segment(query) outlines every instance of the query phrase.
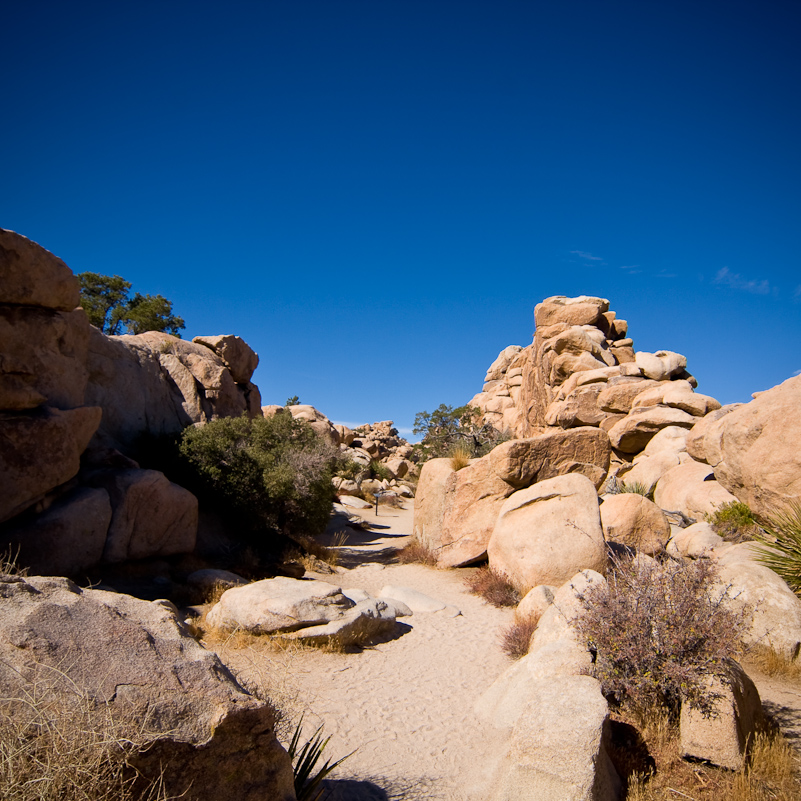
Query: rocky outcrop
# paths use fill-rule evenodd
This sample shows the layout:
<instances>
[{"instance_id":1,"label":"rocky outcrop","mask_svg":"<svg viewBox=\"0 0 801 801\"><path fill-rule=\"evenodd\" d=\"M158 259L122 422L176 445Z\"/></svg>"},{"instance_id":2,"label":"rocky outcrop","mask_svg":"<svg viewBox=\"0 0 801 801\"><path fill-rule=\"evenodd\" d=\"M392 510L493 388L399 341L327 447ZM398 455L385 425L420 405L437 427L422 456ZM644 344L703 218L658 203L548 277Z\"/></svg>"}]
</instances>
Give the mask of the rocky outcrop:
<instances>
[{"instance_id":1,"label":"rocky outcrop","mask_svg":"<svg viewBox=\"0 0 801 801\"><path fill-rule=\"evenodd\" d=\"M103 418L95 441L95 445L129 451L141 435L175 434L192 424L205 422L222 417L238 416L246 412L252 416L261 416L261 401L258 388L250 382L237 383L224 360L210 347L158 332L108 337L93 329L89 347L87 399L103 409ZM214 341L239 339L234 337L214 337Z\"/></svg>"},{"instance_id":2,"label":"rocky outcrop","mask_svg":"<svg viewBox=\"0 0 801 801\"><path fill-rule=\"evenodd\" d=\"M548 426L568 429L583 426L596 426L610 431L628 415L643 392L660 388L665 397L648 403L688 415L691 420L720 405L708 396L691 397L695 380L686 370L686 358L671 351L634 353L626 321L618 319L606 299L584 296L573 298L557 296L545 300L535 308L536 329L533 343L527 347L511 346L503 351L487 373L483 390L469 402L482 411L484 421L519 438L528 437ZM624 438L624 446L641 450L651 436L664 425L686 423L687 418L674 414L672 423L649 423L646 432L637 432L636 444L629 433ZM619 447L618 433L612 437L613 447ZM633 426L629 421L621 431Z\"/></svg>"},{"instance_id":3,"label":"rocky outcrop","mask_svg":"<svg viewBox=\"0 0 801 801\"><path fill-rule=\"evenodd\" d=\"M295 799L290 758L275 738L273 713L270 705L244 692L217 658L184 632L174 609L168 602L150 603L114 593L80 589L66 579L13 577L0 577L3 614L0 618L0 685L5 699L36 697L61 704L68 715L70 699L85 697L114 716L134 740L146 731L153 742L147 751L134 757L135 766L147 776L157 777L162 769L167 792L193 801L217 798L248 801L256 797L288 801Z\"/></svg>"}]
</instances>

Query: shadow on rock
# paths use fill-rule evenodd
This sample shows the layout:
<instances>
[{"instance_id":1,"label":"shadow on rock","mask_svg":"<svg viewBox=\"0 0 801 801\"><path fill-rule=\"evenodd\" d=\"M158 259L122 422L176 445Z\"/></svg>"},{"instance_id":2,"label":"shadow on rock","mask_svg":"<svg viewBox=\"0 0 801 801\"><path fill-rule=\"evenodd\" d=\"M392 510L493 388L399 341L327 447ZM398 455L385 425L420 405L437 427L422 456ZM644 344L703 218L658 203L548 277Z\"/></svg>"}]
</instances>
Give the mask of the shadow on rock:
<instances>
[{"instance_id":1,"label":"shadow on rock","mask_svg":"<svg viewBox=\"0 0 801 801\"><path fill-rule=\"evenodd\" d=\"M415 779L403 779L384 777L372 777L368 779L325 780L321 785L326 789L321 801L428 801L441 797L438 793L441 789L440 782L423 777Z\"/></svg>"}]
</instances>

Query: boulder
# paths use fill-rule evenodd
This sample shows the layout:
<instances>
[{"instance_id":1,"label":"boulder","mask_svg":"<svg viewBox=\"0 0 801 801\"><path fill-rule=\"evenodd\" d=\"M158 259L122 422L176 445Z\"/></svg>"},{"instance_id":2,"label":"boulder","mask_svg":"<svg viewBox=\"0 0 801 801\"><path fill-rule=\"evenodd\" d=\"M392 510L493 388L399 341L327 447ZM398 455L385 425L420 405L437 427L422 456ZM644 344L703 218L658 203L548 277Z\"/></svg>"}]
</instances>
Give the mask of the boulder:
<instances>
[{"instance_id":1,"label":"boulder","mask_svg":"<svg viewBox=\"0 0 801 801\"><path fill-rule=\"evenodd\" d=\"M567 429L583 426L597 426L606 418L607 414L598 408L597 400L604 386L602 383L594 383L575 390L564 400L552 402L546 411L546 424Z\"/></svg>"},{"instance_id":2,"label":"boulder","mask_svg":"<svg viewBox=\"0 0 801 801\"><path fill-rule=\"evenodd\" d=\"M96 407L85 407L67 410L42 407L26 413L0 413L0 425L3 435L0 445L0 522L7 520L29 508L51 490L76 476L80 466L80 458L100 422L102 410Z\"/></svg>"},{"instance_id":3,"label":"boulder","mask_svg":"<svg viewBox=\"0 0 801 801\"><path fill-rule=\"evenodd\" d=\"M227 590L207 615L209 626L229 631L242 630L257 634L294 631L300 628L324 624L338 619L355 605L338 587L318 580L300 580L282 577L276 577Z\"/></svg>"},{"instance_id":4,"label":"boulder","mask_svg":"<svg viewBox=\"0 0 801 801\"><path fill-rule=\"evenodd\" d=\"M492 458L488 455L449 475L445 482L444 512L442 517L440 546L437 563L439 567L456 567L469 565L486 558L487 546L501 508L505 500L515 490L511 485L497 476L493 469Z\"/></svg>"},{"instance_id":5,"label":"boulder","mask_svg":"<svg viewBox=\"0 0 801 801\"><path fill-rule=\"evenodd\" d=\"M710 524L703 522L698 522L685 528L678 528L674 530L667 551L673 555L696 559L700 557L711 555L712 550L724 545L724 541L714 530Z\"/></svg>"},{"instance_id":6,"label":"boulder","mask_svg":"<svg viewBox=\"0 0 801 801\"><path fill-rule=\"evenodd\" d=\"M90 325L84 311L80 308L67 312L27 306L0 306L0 409L15 410L34 408L46 402L54 408L69 409L82 406L88 375L86 364Z\"/></svg>"},{"instance_id":7,"label":"boulder","mask_svg":"<svg viewBox=\"0 0 801 801\"><path fill-rule=\"evenodd\" d=\"M484 380L485 383L491 381L498 380L506 373L509 366L522 349L522 347L517 345L510 345L503 350L489 367Z\"/></svg>"},{"instance_id":8,"label":"boulder","mask_svg":"<svg viewBox=\"0 0 801 801\"><path fill-rule=\"evenodd\" d=\"M401 458L393 458L388 460L384 463L385 466L390 472L394 478L399 479L403 478L408 474L411 464L408 460Z\"/></svg>"},{"instance_id":9,"label":"boulder","mask_svg":"<svg viewBox=\"0 0 801 801\"><path fill-rule=\"evenodd\" d=\"M560 586L582 569L589 569L604 573L606 566L606 546L601 528L598 501L594 485L586 477L579 474L570 474L546 480L513 494L502 506L487 549L490 566L507 577L523 593L540 584Z\"/></svg>"},{"instance_id":10,"label":"boulder","mask_svg":"<svg viewBox=\"0 0 801 801\"><path fill-rule=\"evenodd\" d=\"M622 493L617 495L605 496L600 507L601 522L605 540L621 544L646 554L652 555L663 551L670 537L670 524L660 508L654 503L641 495L633 493Z\"/></svg>"},{"instance_id":11,"label":"boulder","mask_svg":"<svg viewBox=\"0 0 801 801\"><path fill-rule=\"evenodd\" d=\"M492 781L492 788L486 798L490 801L540 801L544 799L562 799L574 801L617 801L621 792L621 783L608 754L608 705L601 692L600 683L590 676L563 676L543 679L532 683L525 706L514 726L502 760Z\"/></svg>"},{"instance_id":12,"label":"boulder","mask_svg":"<svg viewBox=\"0 0 801 801\"><path fill-rule=\"evenodd\" d=\"M498 477L515 488L522 489L534 483L570 473L583 474L599 487L608 472L611 449L608 435L599 429L591 427L581 427L565 431L554 431L526 439L508 441L497 446L488 455L495 473Z\"/></svg>"},{"instance_id":13,"label":"boulder","mask_svg":"<svg viewBox=\"0 0 801 801\"><path fill-rule=\"evenodd\" d=\"M148 603L122 594L79 588L67 579L0 577L0 594L4 598L0 627L0 685L4 699L20 699L21 713L27 696L60 704L68 715L71 701L84 695L127 727L130 738L139 739L144 731L154 740L149 750L134 757L135 768L155 779L162 769L166 792L190 801L223 798L233 801L252 801L255 797L287 801L295 799L290 759L275 737L273 712L270 704L247 694L217 657L184 632L173 606L167 602Z\"/></svg>"},{"instance_id":14,"label":"boulder","mask_svg":"<svg viewBox=\"0 0 801 801\"><path fill-rule=\"evenodd\" d=\"M195 547L198 523L198 502L196 497L187 490L171 482L159 471L130 468L121 470L101 470L87 476L87 484L107 490L113 511L103 554L104 561L111 563L191 552Z\"/></svg>"},{"instance_id":15,"label":"boulder","mask_svg":"<svg viewBox=\"0 0 801 801\"><path fill-rule=\"evenodd\" d=\"M690 429L695 423L695 417L679 409L660 406L653 407L636 407L610 430L609 435L613 447L625 453L637 453L643 450L653 436L660 430L669 426L677 426Z\"/></svg>"},{"instance_id":16,"label":"boulder","mask_svg":"<svg viewBox=\"0 0 801 801\"><path fill-rule=\"evenodd\" d=\"M72 311L80 304L80 285L78 279L64 262L36 243L15 232L0 228L0 274L2 278L0 285L0 304L36 306L54 310Z\"/></svg>"},{"instance_id":17,"label":"boulder","mask_svg":"<svg viewBox=\"0 0 801 801\"><path fill-rule=\"evenodd\" d=\"M597 404L600 409L606 412L628 414L632 407L634 400L646 391L659 386L658 382L651 380L645 380L640 378L632 377L623 382L605 385L597 399Z\"/></svg>"},{"instance_id":18,"label":"boulder","mask_svg":"<svg viewBox=\"0 0 801 801\"><path fill-rule=\"evenodd\" d=\"M281 638L298 640L311 643L336 644L340 646L361 645L377 636L390 633L395 629L396 620L395 609L382 600L367 598L359 602L336 619L324 624L306 627L283 634Z\"/></svg>"},{"instance_id":19,"label":"boulder","mask_svg":"<svg viewBox=\"0 0 801 801\"><path fill-rule=\"evenodd\" d=\"M727 491L716 481L711 466L689 460L667 471L658 482L654 494L654 499L657 505L664 510L681 512L697 520L703 520L706 514L711 514L723 504L736 502L737 498Z\"/></svg>"},{"instance_id":20,"label":"boulder","mask_svg":"<svg viewBox=\"0 0 801 801\"><path fill-rule=\"evenodd\" d=\"M339 493L339 500L342 505L352 508L361 509L367 509L372 507L372 504L357 496L350 495Z\"/></svg>"},{"instance_id":21,"label":"boulder","mask_svg":"<svg viewBox=\"0 0 801 801\"><path fill-rule=\"evenodd\" d=\"M545 585L538 585L525 594L519 603L515 611L516 618L522 620L528 618L534 618L539 619L553 602L555 593L557 588Z\"/></svg>"},{"instance_id":22,"label":"boulder","mask_svg":"<svg viewBox=\"0 0 801 801\"><path fill-rule=\"evenodd\" d=\"M28 568L31 573L41 575L75 576L99 563L102 557L108 529L112 518L112 509L108 493L104 489L79 488L60 498L41 514L30 520L17 520L0 535L0 542L5 549L17 554L16 560L17 564Z\"/></svg>"},{"instance_id":23,"label":"boulder","mask_svg":"<svg viewBox=\"0 0 801 801\"><path fill-rule=\"evenodd\" d=\"M535 307L535 322L538 329L547 327L559 323L564 323L570 326L577 325L596 325L603 314L609 310L609 300L587 296L581 296L573 298L562 296L554 296L545 299Z\"/></svg>"},{"instance_id":24,"label":"boulder","mask_svg":"<svg viewBox=\"0 0 801 801\"><path fill-rule=\"evenodd\" d=\"M709 463L706 453L706 438L708 433L712 434L710 444L714 449L714 453L719 458L719 448L714 448L715 436L715 423L727 414L743 404L730 404L708 413L696 423L688 433L686 445L688 453L697 461Z\"/></svg>"},{"instance_id":25,"label":"boulder","mask_svg":"<svg viewBox=\"0 0 801 801\"><path fill-rule=\"evenodd\" d=\"M682 705L680 720L680 749L682 757L705 761L730 770L740 770L744 767L747 750L753 743L754 736L763 724L764 718L760 697L757 688L739 664L730 659L727 663L725 677L709 676L706 683L709 696L718 696L711 714L707 715L686 705Z\"/></svg>"},{"instance_id":26,"label":"boulder","mask_svg":"<svg viewBox=\"0 0 801 801\"><path fill-rule=\"evenodd\" d=\"M187 583L197 588L201 591L207 593L211 592L219 587L230 588L247 584L249 582L238 574L222 569L208 568L195 571L187 577Z\"/></svg>"},{"instance_id":27,"label":"boulder","mask_svg":"<svg viewBox=\"0 0 801 801\"><path fill-rule=\"evenodd\" d=\"M716 478L724 488L749 506L757 516L767 517L785 508L801 496L801 450L797 447L801 439L801 376L796 376L771 389L759 394L756 399L733 410L712 424L705 438L705 457L714 468Z\"/></svg>"},{"instance_id":28,"label":"boulder","mask_svg":"<svg viewBox=\"0 0 801 801\"><path fill-rule=\"evenodd\" d=\"M801 601L778 575L765 566L755 561L756 553L752 544L744 543L727 547L718 556L719 580L722 587L730 587L728 604L735 610L746 608L752 615L749 629L743 640L747 646L759 645L773 648L789 659L798 659L801 652Z\"/></svg>"},{"instance_id":29,"label":"boulder","mask_svg":"<svg viewBox=\"0 0 801 801\"><path fill-rule=\"evenodd\" d=\"M221 358L231 372L232 377L236 383L245 383L249 382L259 362L259 358L253 349L238 336L230 335L219 335L217 336L200 336L192 338L192 342L200 344L209 348Z\"/></svg>"}]
</instances>

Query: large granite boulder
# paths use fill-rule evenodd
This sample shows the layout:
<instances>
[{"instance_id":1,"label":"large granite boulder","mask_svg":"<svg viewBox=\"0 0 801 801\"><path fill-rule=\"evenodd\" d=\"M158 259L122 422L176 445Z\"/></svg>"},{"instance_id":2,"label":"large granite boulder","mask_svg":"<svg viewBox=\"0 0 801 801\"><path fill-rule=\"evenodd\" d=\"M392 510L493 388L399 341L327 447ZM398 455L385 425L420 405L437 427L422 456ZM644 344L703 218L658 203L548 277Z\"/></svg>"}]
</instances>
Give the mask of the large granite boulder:
<instances>
[{"instance_id":1,"label":"large granite boulder","mask_svg":"<svg viewBox=\"0 0 801 801\"><path fill-rule=\"evenodd\" d=\"M96 590L82 590L66 579L34 577L24 579L0 576L0 596L3 600L0 622L0 689L5 699L19 699L20 711L34 693L44 702L61 703L68 715L71 699L85 697L108 712L137 740L145 731L153 741L148 751L134 756L134 765L146 776L156 778L162 770L167 792L191 801L225 798L231 801L253 801L266 798L288 801L295 799L290 759L275 737L272 706L244 692L218 658L185 633L174 608L166 602L150 603L119 594Z\"/></svg>"},{"instance_id":2,"label":"large granite boulder","mask_svg":"<svg viewBox=\"0 0 801 801\"><path fill-rule=\"evenodd\" d=\"M527 489L514 493L502 506L487 549L490 567L507 577L520 591L525 592L540 584L560 586L582 569L590 569L604 574L606 567L606 545L601 528L598 500L593 483L581 474L568 474L540 482Z\"/></svg>"},{"instance_id":3,"label":"large granite boulder","mask_svg":"<svg viewBox=\"0 0 801 801\"><path fill-rule=\"evenodd\" d=\"M206 346L216 353L223 361L230 371L235 382L244 384L250 381L259 362L259 357L248 344L238 336L230 335L220 335L216 336L200 336L193 338L192 342Z\"/></svg>"},{"instance_id":4,"label":"large granite boulder","mask_svg":"<svg viewBox=\"0 0 801 801\"><path fill-rule=\"evenodd\" d=\"M716 479L727 490L749 506L757 516L767 517L786 507L801 496L801 432L801 376L796 376L758 395L753 401L733 409L709 426L703 439L704 457L714 469Z\"/></svg>"},{"instance_id":5,"label":"large granite boulder","mask_svg":"<svg viewBox=\"0 0 801 801\"><path fill-rule=\"evenodd\" d=\"M703 520L707 514L711 514L722 505L729 503L736 502L737 498L727 491L715 480L715 476L710 466L692 460L688 460L669 470L657 482L654 497L656 504L664 510L681 512L696 520Z\"/></svg>"},{"instance_id":6,"label":"large granite boulder","mask_svg":"<svg viewBox=\"0 0 801 801\"><path fill-rule=\"evenodd\" d=\"M670 538L671 531L669 523L662 510L647 498L635 493L623 493L604 497L600 507L602 529L606 540L622 544L639 552L651 555L661 552Z\"/></svg>"},{"instance_id":7,"label":"large granite boulder","mask_svg":"<svg viewBox=\"0 0 801 801\"><path fill-rule=\"evenodd\" d=\"M491 451L488 457L497 476L517 489L525 488L534 483L570 473L583 474L599 487L605 477L609 467L611 448L608 435L600 429L591 427L581 427L566 431L553 431L522 440L512 440L499 445Z\"/></svg>"}]
</instances>

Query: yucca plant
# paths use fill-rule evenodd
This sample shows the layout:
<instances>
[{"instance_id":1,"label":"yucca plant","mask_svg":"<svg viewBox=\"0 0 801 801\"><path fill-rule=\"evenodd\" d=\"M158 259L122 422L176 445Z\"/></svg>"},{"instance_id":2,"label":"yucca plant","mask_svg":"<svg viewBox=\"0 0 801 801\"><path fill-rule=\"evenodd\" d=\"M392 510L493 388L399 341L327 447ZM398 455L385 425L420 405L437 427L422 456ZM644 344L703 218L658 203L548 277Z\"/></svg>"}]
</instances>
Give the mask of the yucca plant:
<instances>
[{"instance_id":1,"label":"yucca plant","mask_svg":"<svg viewBox=\"0 0 801 801\"><path fill-rule=\"evenodd\" d=\"M764 534L758 530L754 532L754 537L760 544L757 557L759 561L782 577L795 594L801 597L801 502L793 501L786 510L770 517L763 526Z\"/></svg>"},{"instance_id":2,"label":"yucca plant","mask_svg":"<svg viewBox=\"0 0 801 801\"><path fill-rule=\"evenodd\" d=\"M322 730L322 725L317 729L312 737L301 747L303 716L302 714L287 750L293 765L294 785L297 801L319 801L323 793L323 789L320 785L324 778L345 760L355 752L346 755L332 764L327 760L318 771L314 773L316 767L322 756L324 750L330 740L330 736L323 739Z\"/></svg>"}]
</instances>

